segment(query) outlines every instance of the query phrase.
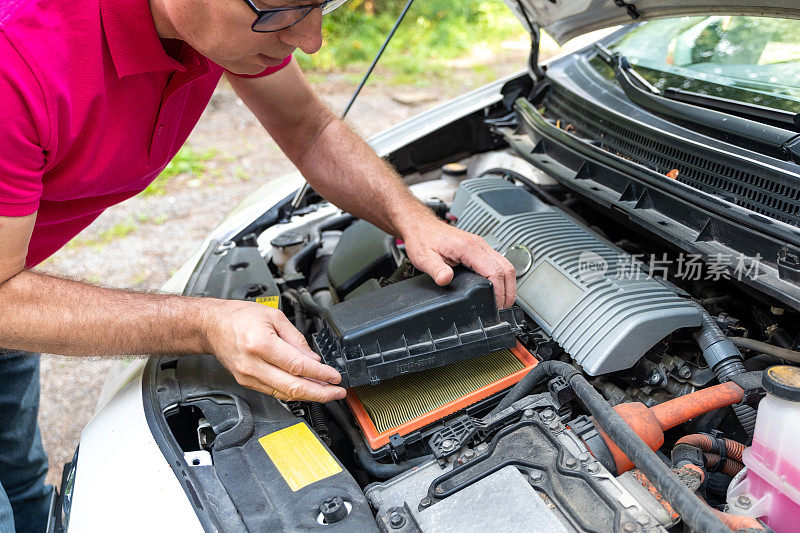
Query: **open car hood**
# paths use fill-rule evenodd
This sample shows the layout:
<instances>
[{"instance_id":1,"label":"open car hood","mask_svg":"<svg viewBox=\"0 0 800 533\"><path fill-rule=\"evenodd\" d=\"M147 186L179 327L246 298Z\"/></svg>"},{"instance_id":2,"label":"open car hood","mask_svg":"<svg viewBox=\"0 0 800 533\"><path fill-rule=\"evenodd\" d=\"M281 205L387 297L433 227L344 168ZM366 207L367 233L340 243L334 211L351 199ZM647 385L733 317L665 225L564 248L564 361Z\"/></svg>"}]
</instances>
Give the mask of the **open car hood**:
<instances>
[{"instance_id":1,"label":"open car hood","mask_svg":"<svg viewBox=\"0 0 800 533\"><path fill-rule=\"evenodd\" d=\"M766 16L784 18L800 18L800 3L796 0L505 0L526 27L524 11L532 21L561 44L572 38L591 31L637 21L680 16L727 15L739 15Z\"/></svg>"}]
</instances>

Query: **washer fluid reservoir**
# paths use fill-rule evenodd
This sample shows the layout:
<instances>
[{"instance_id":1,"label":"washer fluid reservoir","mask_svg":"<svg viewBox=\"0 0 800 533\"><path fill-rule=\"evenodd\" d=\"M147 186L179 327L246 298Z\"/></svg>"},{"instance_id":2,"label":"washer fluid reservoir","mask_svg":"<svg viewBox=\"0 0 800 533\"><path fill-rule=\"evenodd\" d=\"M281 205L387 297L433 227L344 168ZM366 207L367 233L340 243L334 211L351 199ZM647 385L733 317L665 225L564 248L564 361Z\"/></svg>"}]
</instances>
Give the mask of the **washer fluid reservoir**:
<instances>
[{"instance_id":1,"label":"washer fluid reservoir","mask_svg":"<svg viewBox=\"0 0 800 533\"><path fill-rule=\"evenodd\" d=\"M800 454L797 447L800 442L800 368L780 365L771 367L764 372L762 382L767 394L759 405L752 446L744 451L743 458L746 467L731 483L728 493L730 512L759 518L778 533L796 531L800 520Z\"/></svg>"}]
</instances>

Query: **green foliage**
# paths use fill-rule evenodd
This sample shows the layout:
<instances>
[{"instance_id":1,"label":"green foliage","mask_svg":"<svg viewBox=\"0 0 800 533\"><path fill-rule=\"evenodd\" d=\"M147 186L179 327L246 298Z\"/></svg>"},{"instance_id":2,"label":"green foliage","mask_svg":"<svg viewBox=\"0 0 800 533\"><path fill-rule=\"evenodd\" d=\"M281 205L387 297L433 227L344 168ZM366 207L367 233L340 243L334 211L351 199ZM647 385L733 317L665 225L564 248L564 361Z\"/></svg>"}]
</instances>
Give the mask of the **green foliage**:
<instances>
[{"instance_id":1,"label":"green foliage","mask_svg":"<svg viewBox=\"0 0 800 533\"><path fill-rule=\"evenodd\" d=\"M73 248L86 246L99 247L122 238L130 234L135 231L137 226L131 218L99 232L93 236L81 237L74 239L68 243L67 248Z\"/></svg>"},{"instance_id":2,"label":"green foliage","mask_svg":"<svg viewBox=\"0 0 800 533\"><path fill-rule=\"evenodd\" d=\"M466 55L478 44L497 49L502 41L525 35L525 31L502 0L486 0L467 2L456 2L441 0L425 0L414 3L380 62L383 68L400 75L436 75L452 59ZM374 57L390 30L405 1L393 0L374 2L372 10L366 8L370 2L363 0L352 0L325 18L323 27L324 45L317 54L309 57L297 52L296 57L303 68L326 71L354 66L361 67Z\"/></svg>"},{"instance_id":3,"label":"green foliage","mask_svg":"<svg viewBox=\"0 0 800 533\"><path fill-rule=\"evenodd\" d=\"M163 195L166 191L166 184L174 177L184 174L200 177L206 172L207 168L206 162L213 158L216 154L216 150L210 149L203 152L198 152L185 145L178 152L157 178L150 185L146 190L141 193L144 196L158 196Z\"/></svg>"}]
</instances>

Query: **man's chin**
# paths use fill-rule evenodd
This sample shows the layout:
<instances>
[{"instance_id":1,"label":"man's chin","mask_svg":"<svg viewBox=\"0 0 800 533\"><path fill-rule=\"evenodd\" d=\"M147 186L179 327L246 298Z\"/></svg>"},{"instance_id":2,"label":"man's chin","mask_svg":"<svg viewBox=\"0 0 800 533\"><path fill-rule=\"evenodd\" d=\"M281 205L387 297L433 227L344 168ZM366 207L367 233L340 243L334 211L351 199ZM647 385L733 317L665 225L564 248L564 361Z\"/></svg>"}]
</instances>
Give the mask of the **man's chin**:
<instances>
[{"instance_id":1,"label":"man's chin","mask_svg":"<svg viewBox=\"0 0 800 533\"><path fill-rule=\"evenodd\" d=\"M220 65L228 71L238 75L252 76L253 75L261 74L266 68L263 64L251 63L238 62L236 63Z\"/></svg>"}]
</instances>

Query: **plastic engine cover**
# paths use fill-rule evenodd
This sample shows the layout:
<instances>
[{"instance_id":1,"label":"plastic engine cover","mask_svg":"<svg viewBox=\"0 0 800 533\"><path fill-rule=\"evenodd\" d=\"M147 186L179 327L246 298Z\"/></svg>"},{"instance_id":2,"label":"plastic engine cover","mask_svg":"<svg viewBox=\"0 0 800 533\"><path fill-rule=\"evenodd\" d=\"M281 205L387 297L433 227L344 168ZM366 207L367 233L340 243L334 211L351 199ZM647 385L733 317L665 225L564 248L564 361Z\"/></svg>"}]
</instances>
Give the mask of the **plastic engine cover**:
<instances>
[{"instance_id":1,"label":"plastic engine cover","mask_svg":"<svg viewBox=\"0 0 800 533\"><path fill-rule=\"evenodd\" d=\"M342 386L351 387L377 383L385 379L428 369L515 346L515 335L520 331L521 311L515 308L498 311L491 283L483 277L464 269L456 269L454 279L448 286L440 287L426 274L378 289L333 306L326 311L324 328L313 336L314 347L325 363L337 369L342 375Z\"/></svg>"},{"instance_id":2,"label":"plastic engine cover","mask_svg":"<svg viewBox=\"0 0 800 533\"><path fill-rule=\"evenodd\" d=\"M517 302L589 375L598 375L630 368L655 344L677 329L700 326L700 311L689 301L680 297L643 271L617 248L603 240L562 211L543 202L523 188L501 178L480 178L464 181L456 194L452 211L458 219L458 227L484 237L491 246L503 253L515 245L515 253L530 253L530 266L518 279Z\"/></svg>"}]
</instances>

